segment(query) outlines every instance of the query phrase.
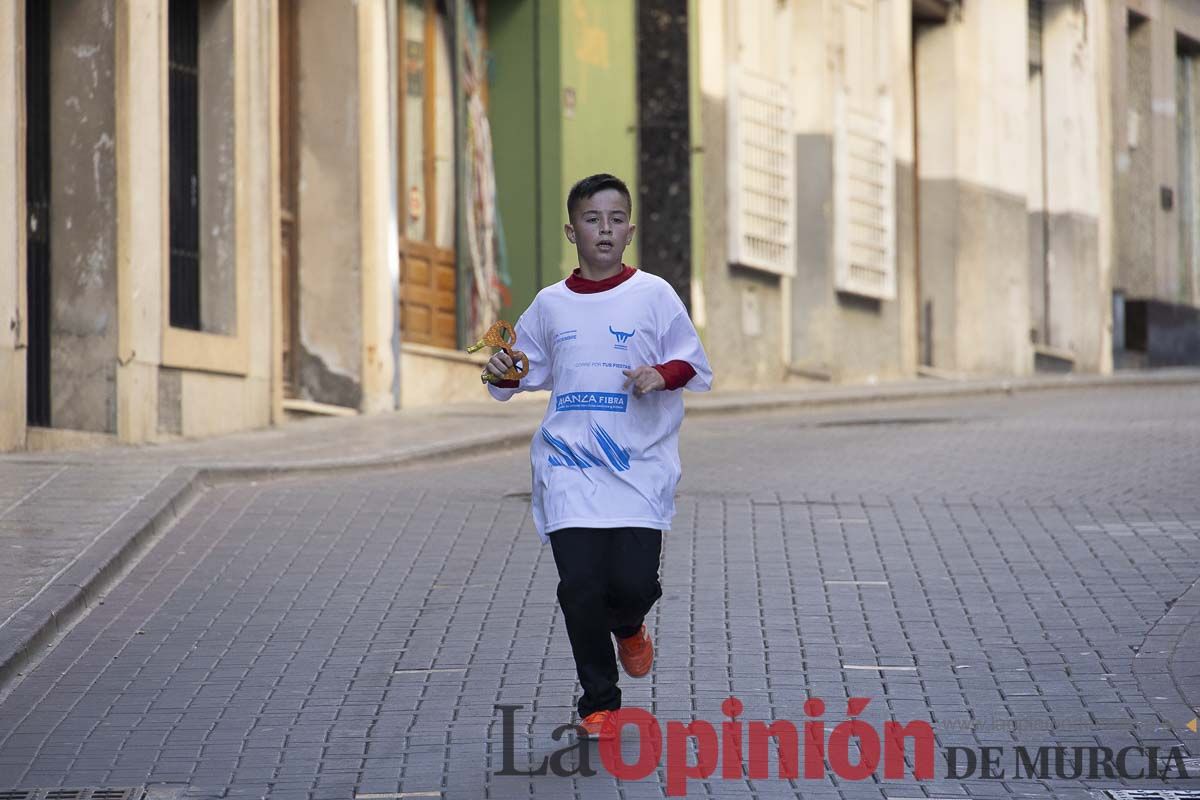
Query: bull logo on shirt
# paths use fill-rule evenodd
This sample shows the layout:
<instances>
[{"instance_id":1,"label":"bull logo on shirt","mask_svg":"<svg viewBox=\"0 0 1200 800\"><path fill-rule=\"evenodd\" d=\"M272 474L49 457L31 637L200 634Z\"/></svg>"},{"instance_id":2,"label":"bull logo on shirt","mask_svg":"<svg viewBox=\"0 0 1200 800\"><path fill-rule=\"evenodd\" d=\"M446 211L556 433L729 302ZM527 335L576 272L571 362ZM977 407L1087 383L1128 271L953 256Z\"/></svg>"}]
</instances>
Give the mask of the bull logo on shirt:
<instances>
[{"instance_id":1,"label":"bull logo on shirt","mask_svg":"<svg viewBox=\"0 0 1200 800\"><path fill-rule=\"evenodd\" d=\"M627 349L627 342L637 331L625 332L613 329L610 323L608 330L616 339L615 349L623 350Z\"/></svg>"}]
</instances>

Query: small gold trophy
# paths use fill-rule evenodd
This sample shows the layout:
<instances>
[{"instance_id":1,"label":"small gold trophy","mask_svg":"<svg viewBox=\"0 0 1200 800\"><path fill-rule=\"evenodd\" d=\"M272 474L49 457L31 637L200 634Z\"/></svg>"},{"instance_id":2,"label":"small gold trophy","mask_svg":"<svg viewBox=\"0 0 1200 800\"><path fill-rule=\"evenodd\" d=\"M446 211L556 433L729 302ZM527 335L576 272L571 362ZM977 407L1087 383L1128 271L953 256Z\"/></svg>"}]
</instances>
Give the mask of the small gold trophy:
<instances>
[{"instance_id":1,"label":"small gold trophy","mask_svg":"<svg viewBox=\"0 0 1200 800\"><path fill-rule=\"evenodd\" d=\"M481 381L485 383L494 382L501 380L518 380L526 376L529 371L529 363L526 354L518 350L513 349L516 339L515 327L504 319L495 322L481 339L473 345L467 348L467 353L473 353L485 347L493 347L504 351L512 359L514 366L507 371L502 377L498 378L490 373L485 368L481 375Z\"/></svg>"}]
</instances>

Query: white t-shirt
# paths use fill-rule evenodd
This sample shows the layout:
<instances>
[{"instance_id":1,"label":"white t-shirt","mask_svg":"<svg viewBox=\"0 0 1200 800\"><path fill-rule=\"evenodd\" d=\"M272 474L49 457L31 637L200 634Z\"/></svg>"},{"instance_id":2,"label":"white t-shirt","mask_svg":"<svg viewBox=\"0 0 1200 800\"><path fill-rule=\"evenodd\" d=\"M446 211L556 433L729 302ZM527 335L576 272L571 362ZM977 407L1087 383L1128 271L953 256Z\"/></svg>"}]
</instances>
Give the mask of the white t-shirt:
<instances>
[{"instance_id":1,"label":"white t-shirt","mask_svg":"<svg viewBox=\"0 0 1200 800\"><path fill-rule=\"evenodd\" d=\"M624 388L624 370L682 360L693 366L695 373L684 388L707 392L713 375L696 330L675 291L663 279L640 270L612 289L590 294L575 293L563 281L542 289L517 323L515 348L527 354L531 369L517 390L488 386L491 395L504 402L519 391L548 390L552 393L543 421L531 444L532 512L538 533L545 543L550 532L567 527L643 527L668 530L675 512L674 495L681 473L677 438L684 411L682 390L656 391L639 397Z\"/></svg>"}]
</instances>

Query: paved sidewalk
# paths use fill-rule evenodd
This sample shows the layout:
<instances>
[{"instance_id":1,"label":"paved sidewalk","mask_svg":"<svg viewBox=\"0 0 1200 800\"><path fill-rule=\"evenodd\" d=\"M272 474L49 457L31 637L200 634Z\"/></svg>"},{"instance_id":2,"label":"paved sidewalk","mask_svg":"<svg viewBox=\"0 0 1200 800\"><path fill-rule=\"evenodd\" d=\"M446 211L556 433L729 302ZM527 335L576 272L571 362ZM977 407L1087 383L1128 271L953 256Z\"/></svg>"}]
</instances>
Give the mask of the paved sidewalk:
<instances>
[{"instance_id":1,"label":"paved sidewalk","mask_svg":"<svg viewBox=\"0 0 1200 800\"><path fill-rule=\"evenodd\" d=\"M189 506L203 487L230 481L390 468L417 461L526 444L544 411L544 402L537 397L505 404L485 402L399 412L390 415L314 420L256 432L164 445L49 453L25 453L0 456L0 687L71 624L77 613L93 605L106 587ZM903 400L1041 391L1069 387L1190 385L1200 383L1200 370L1171 370L1102 377L1066 376L951 382L931 380L870 386L820 387L759 392L715 392L687 397L689 415Z\"/></svg>"}]
</instances>

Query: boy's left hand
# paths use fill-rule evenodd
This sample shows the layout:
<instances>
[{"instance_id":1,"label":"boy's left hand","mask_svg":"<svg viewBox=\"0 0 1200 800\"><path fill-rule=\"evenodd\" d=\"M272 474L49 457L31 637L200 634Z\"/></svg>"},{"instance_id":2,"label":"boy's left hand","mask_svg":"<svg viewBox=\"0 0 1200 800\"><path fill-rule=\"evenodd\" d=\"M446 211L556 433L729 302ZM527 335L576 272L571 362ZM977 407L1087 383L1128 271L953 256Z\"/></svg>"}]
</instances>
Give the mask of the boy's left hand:
<instances>
[{"instance_id":1,"label":"boy's left hand","mask_svg":"<svg viewBox=\"0 0 1200 800\"><path fill-rule=\"evenodd\" d=\"M623 374L628 377L623 386L627 389L632 385L634 396L641 396L652 391L665 389L665 380L654 367L643 365L630 370L624 370Z\"/></svg>"}]
</instances>

